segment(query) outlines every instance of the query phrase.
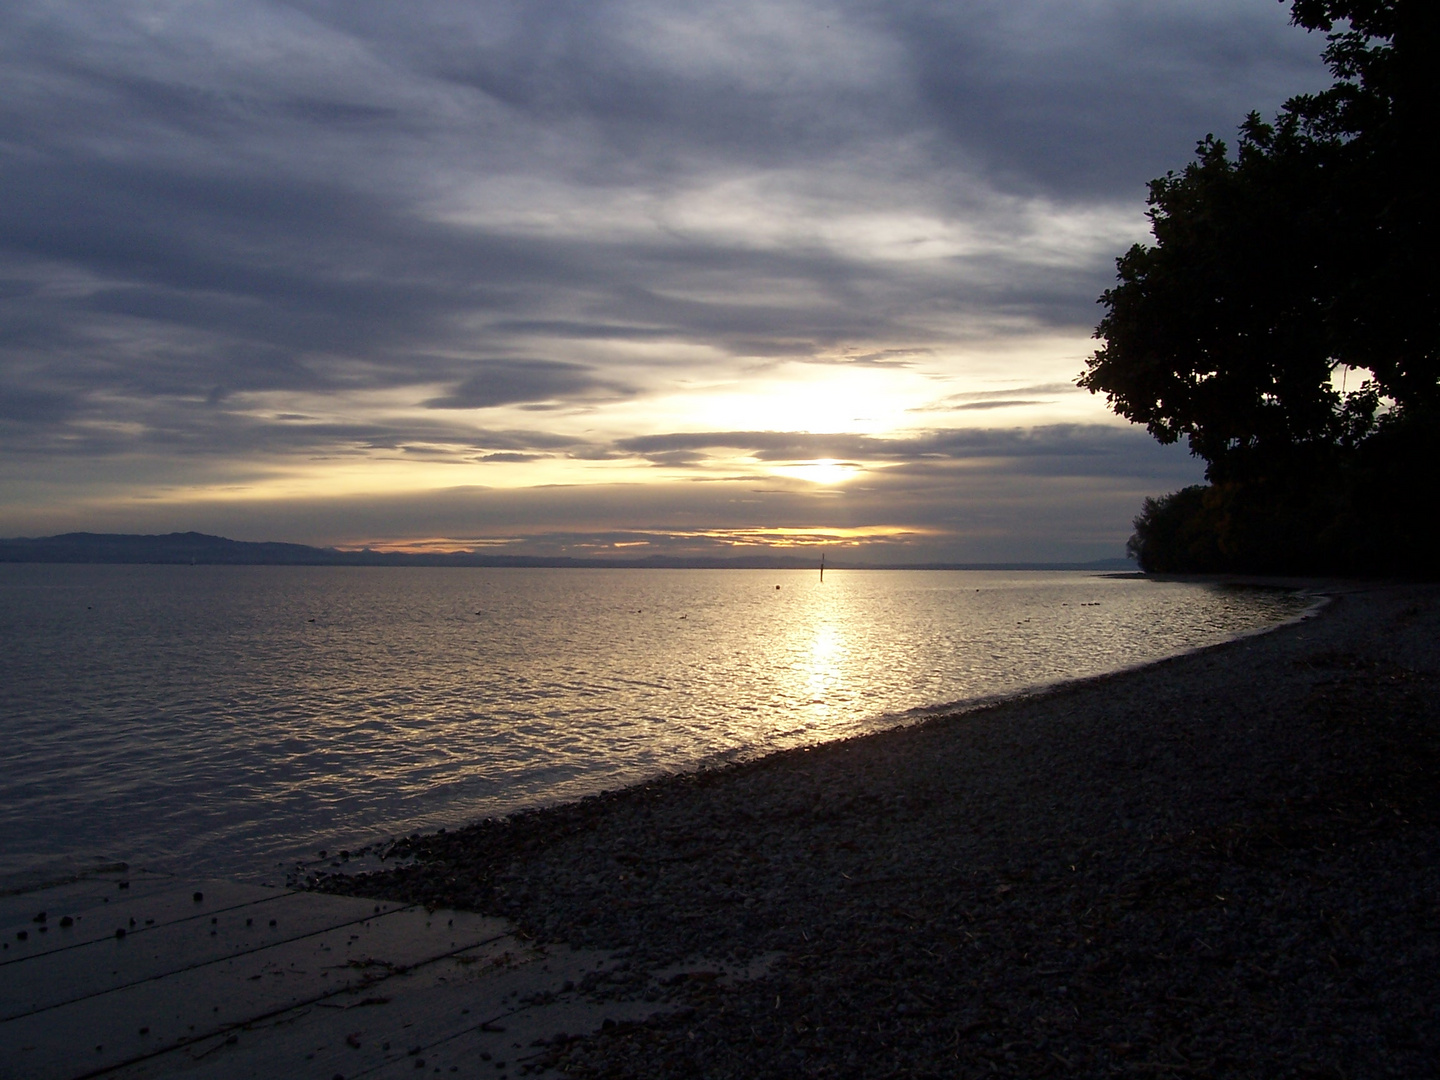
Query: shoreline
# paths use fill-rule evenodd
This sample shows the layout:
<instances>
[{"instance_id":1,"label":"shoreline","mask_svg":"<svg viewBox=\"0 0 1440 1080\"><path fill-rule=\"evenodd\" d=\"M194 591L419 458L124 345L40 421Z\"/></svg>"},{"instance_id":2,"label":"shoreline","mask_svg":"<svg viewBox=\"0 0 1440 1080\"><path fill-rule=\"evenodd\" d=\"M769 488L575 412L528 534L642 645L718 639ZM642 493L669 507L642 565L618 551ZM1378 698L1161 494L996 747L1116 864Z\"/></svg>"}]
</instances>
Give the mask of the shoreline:
<instances>
[{"instance_id":1,"label":"shoreline","mask_svg":"<svg viewBox=\"0 0 1440 1080\"><path fill-rule=\"evenodd\" d=\"M1263 636L1316 617L1336 596L1375 589L1376 583L1362 579L1260 577L1252 575L1215 574L1203 575L1126 573L1120 574L1093 571L1094 576L1202 583L1307 595L1312 602L1303 610L1274 623L1240 631L1222 641L1191 646L1181 652L1140 661L1111 670L967 698L915 706L898 711L879 713L870 719L871 729L813 743L767 750L736 746L651 775L642 774L618 787L575 792L515 806L484 816L470 815L459 821L418 827L422 836L468 828L484 821L552 811L562 807L700 773L710 773L753 764L780 755L804 752L983 711L1011 703L1046 697L1053 692L1146 669L1152 666L1215 649L1222 649L1249 638ZM354 876L372 863L374 852L389 850L409 841L406 835L391 833L357 844L345 876ZM305 887L303 869L320 870L337 865L332 854L318 858L288 862L287 883L292 887ZM317 837L303 847L308 851L324 838ZM262 872L250 871L247 878Z\"/></svg>"},{"instance_id":2,"label":"shoreline","mask_svg":"<svg viewBox=\"0 0 1440 1080\"><path fill-rule=\"evenodd\" d=\"M965 716L1012 704L1045 698L1053 693L1125 675L1179 659L1229 647L1248 638L1261 637L1317 617L1337 596L1372 590L1377 584L1363 579L1281 578L1226 574L1192 575L1136 574L1097 574L1106 577L1128 577L1264 589L1309 596L1313 602L1301 611L1275 623L1236 632L1234 637L1110 670L976 697L916 706L896 712L878 713L872 729L814 743L757 751L741 747L716 752L691 763L624 782L618 787L579 792L515 806L482 817L469 815L460 822L422 826L410 835L392 833L357 845L340 864L334 854L277 864L293 866L286 874L287 887L306 888L319 879L363 876L377 869L377 852L383 861L418 837L468 829L487 822L551 812L584 802L623 796L626 792L695 775L724 772L788 754L798 754ZM273 876L273 870L247 871L242 877ZM344 866L341 874L327 874L326 867ZM326 849L340 850L333 842ZM316 847L312 840L304 849Z\"/></svg>"},{"instance_id":3,"label":"shoreline","mask_svg":"<svg viewBox=\"0 0 1440 1080\"><path fill-rule=\"evenodd\" d=\"M322 879L319 888L504 915L538 941L624 951L637 975L698 957L769 964L766 975L724 988L693 977L669 987L670 1016L566 1041L545 1061L573 1076L988 1074L1105 1076L1138 1070L1152 1074L1365 1076L1433 1071L1440 1062L1440 932L1431 913L1440 890L1440 807L1435 774L1440 652L1440 591L1430 585L1340 588L1323 611L1263 634L894 729L650 783L395 845L415 863L368 877ZM645 980L609 980L588 989L621 1000Z\"/></svg>"}]
</instances>

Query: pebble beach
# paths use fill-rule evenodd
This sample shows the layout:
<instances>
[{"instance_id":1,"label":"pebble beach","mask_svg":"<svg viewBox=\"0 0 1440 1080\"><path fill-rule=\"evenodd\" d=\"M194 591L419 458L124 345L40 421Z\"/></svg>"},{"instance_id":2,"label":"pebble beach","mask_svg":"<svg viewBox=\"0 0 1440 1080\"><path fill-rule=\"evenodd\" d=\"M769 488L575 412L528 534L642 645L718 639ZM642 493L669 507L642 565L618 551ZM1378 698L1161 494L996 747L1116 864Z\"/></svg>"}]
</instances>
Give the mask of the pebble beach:
<instances>
[{"instance_id":1,"label":"pebble beach","mask_svg":"<svg viewBox=\"0 0 1440 1080\"><path fill-rule=\"evenodd\" d=\"M608 950L625 960L578 987L595 1001L647 1000L661 1008L651 1019L555 1036L528 1055L522 1072L576 1077L902 1077L1059 1076L1368 1077L1440 1075L1440 589L1427 585L1342 585L1314 618L1149 666L870 736L772 755L746 764L673 776L573 803L396 842L381 852L394 869L317 878L312 888L504 916L537 943Z\"/></svg>"}]
</instances>

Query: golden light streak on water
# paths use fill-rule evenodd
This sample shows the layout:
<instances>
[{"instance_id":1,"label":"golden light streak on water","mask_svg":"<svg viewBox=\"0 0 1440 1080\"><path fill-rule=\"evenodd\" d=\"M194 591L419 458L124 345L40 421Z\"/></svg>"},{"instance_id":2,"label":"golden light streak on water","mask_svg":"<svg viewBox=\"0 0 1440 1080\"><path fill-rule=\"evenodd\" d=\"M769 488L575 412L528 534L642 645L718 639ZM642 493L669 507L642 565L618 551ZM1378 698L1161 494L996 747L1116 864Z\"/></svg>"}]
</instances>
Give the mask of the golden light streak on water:
<instances>
[{"instance_id":1,"label":"golden light streak on water","mask_svg":"<svg viewBox=\"0 0 1440 1080\"><path fill-rule=\"evenodd\" d=\"M831 571L822 583L816 570L536 570L344 567L0 566L0 734L7 752L0 778L0 872L59 857L99 855L195 873L264 873L276 859L314 847L354 848L378 835L442 825L614 787L667 771L854 735L916 718L915 709L1000 695L1112 670L1224 639L1296 614L1309 602L1285 594L1069 572Z\"/></svg>"}]
</instances>

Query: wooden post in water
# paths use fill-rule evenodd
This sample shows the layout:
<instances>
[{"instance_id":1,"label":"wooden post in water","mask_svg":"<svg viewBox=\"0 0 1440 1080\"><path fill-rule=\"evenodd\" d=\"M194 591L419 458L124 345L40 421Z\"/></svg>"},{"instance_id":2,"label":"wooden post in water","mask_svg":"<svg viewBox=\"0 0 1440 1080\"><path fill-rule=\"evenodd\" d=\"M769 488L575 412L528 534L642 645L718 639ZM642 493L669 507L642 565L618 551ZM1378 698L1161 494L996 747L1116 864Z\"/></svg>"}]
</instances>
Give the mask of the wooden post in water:
<instances>
[{"instance_id":1,"label":"wooden post in water","mask_svg":"<svg viewBox=\"0 0 1440 1080\"><path fill-rule=\"evenodd\" d=\"M822 556L820 566L820 580L823 584L825 564L825 554L822 549Z\"/></svg>"}]
</instances>

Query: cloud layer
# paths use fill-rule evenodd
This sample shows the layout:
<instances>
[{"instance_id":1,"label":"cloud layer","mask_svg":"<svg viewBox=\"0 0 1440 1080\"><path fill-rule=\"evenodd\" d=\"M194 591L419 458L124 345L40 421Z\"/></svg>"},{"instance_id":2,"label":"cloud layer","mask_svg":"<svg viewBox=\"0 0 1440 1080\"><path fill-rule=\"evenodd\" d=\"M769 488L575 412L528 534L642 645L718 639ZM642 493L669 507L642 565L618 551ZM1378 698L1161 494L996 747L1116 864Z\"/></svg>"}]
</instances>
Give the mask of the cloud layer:
<instances>
[{"instance_id":1,"label":"cloud layer","mask_svg":"<svg viewBox=\"0 0 1440 1080\"><path fill-rule=\"evenodd\" d=\"M783 526L866 495L873 525L939 516L936 490L896 478L965 467L971 493L1025 461L1098 458L1025 451L1109 422L1099 405L1071 388L1114 256L1143 234L1144 180L1184 162L1195 139L1322 81L1317 42L1286 26L1285 7L1265 0L926 3L538 3L60 2L7 5L0 25L0 533L93 522L186 528L219 505L243 506L290 537L343 542L391 534L384 508L417 492L501 491L518 506L559 484L611 502L612 514L533 523L548 536L617 531L630 487L654 488L642 523L663 530L738 528L732 510L688 493L698 484L798 481ZM1074 519L1056 520L1040 493L1005 519L1058 551L1075 541L1117 549L1132 512L1074 497ZM1132 439L1097 472L1075 466L1072 491L1131 490L1137 467L1154 489L1193 469ZM822 459L852 462L843 494L777 470ZM412 525L416 536L461 535L439 509ZM965 557L969 542L955 531L925 548Z\"/></svg>"}]
</instances>

